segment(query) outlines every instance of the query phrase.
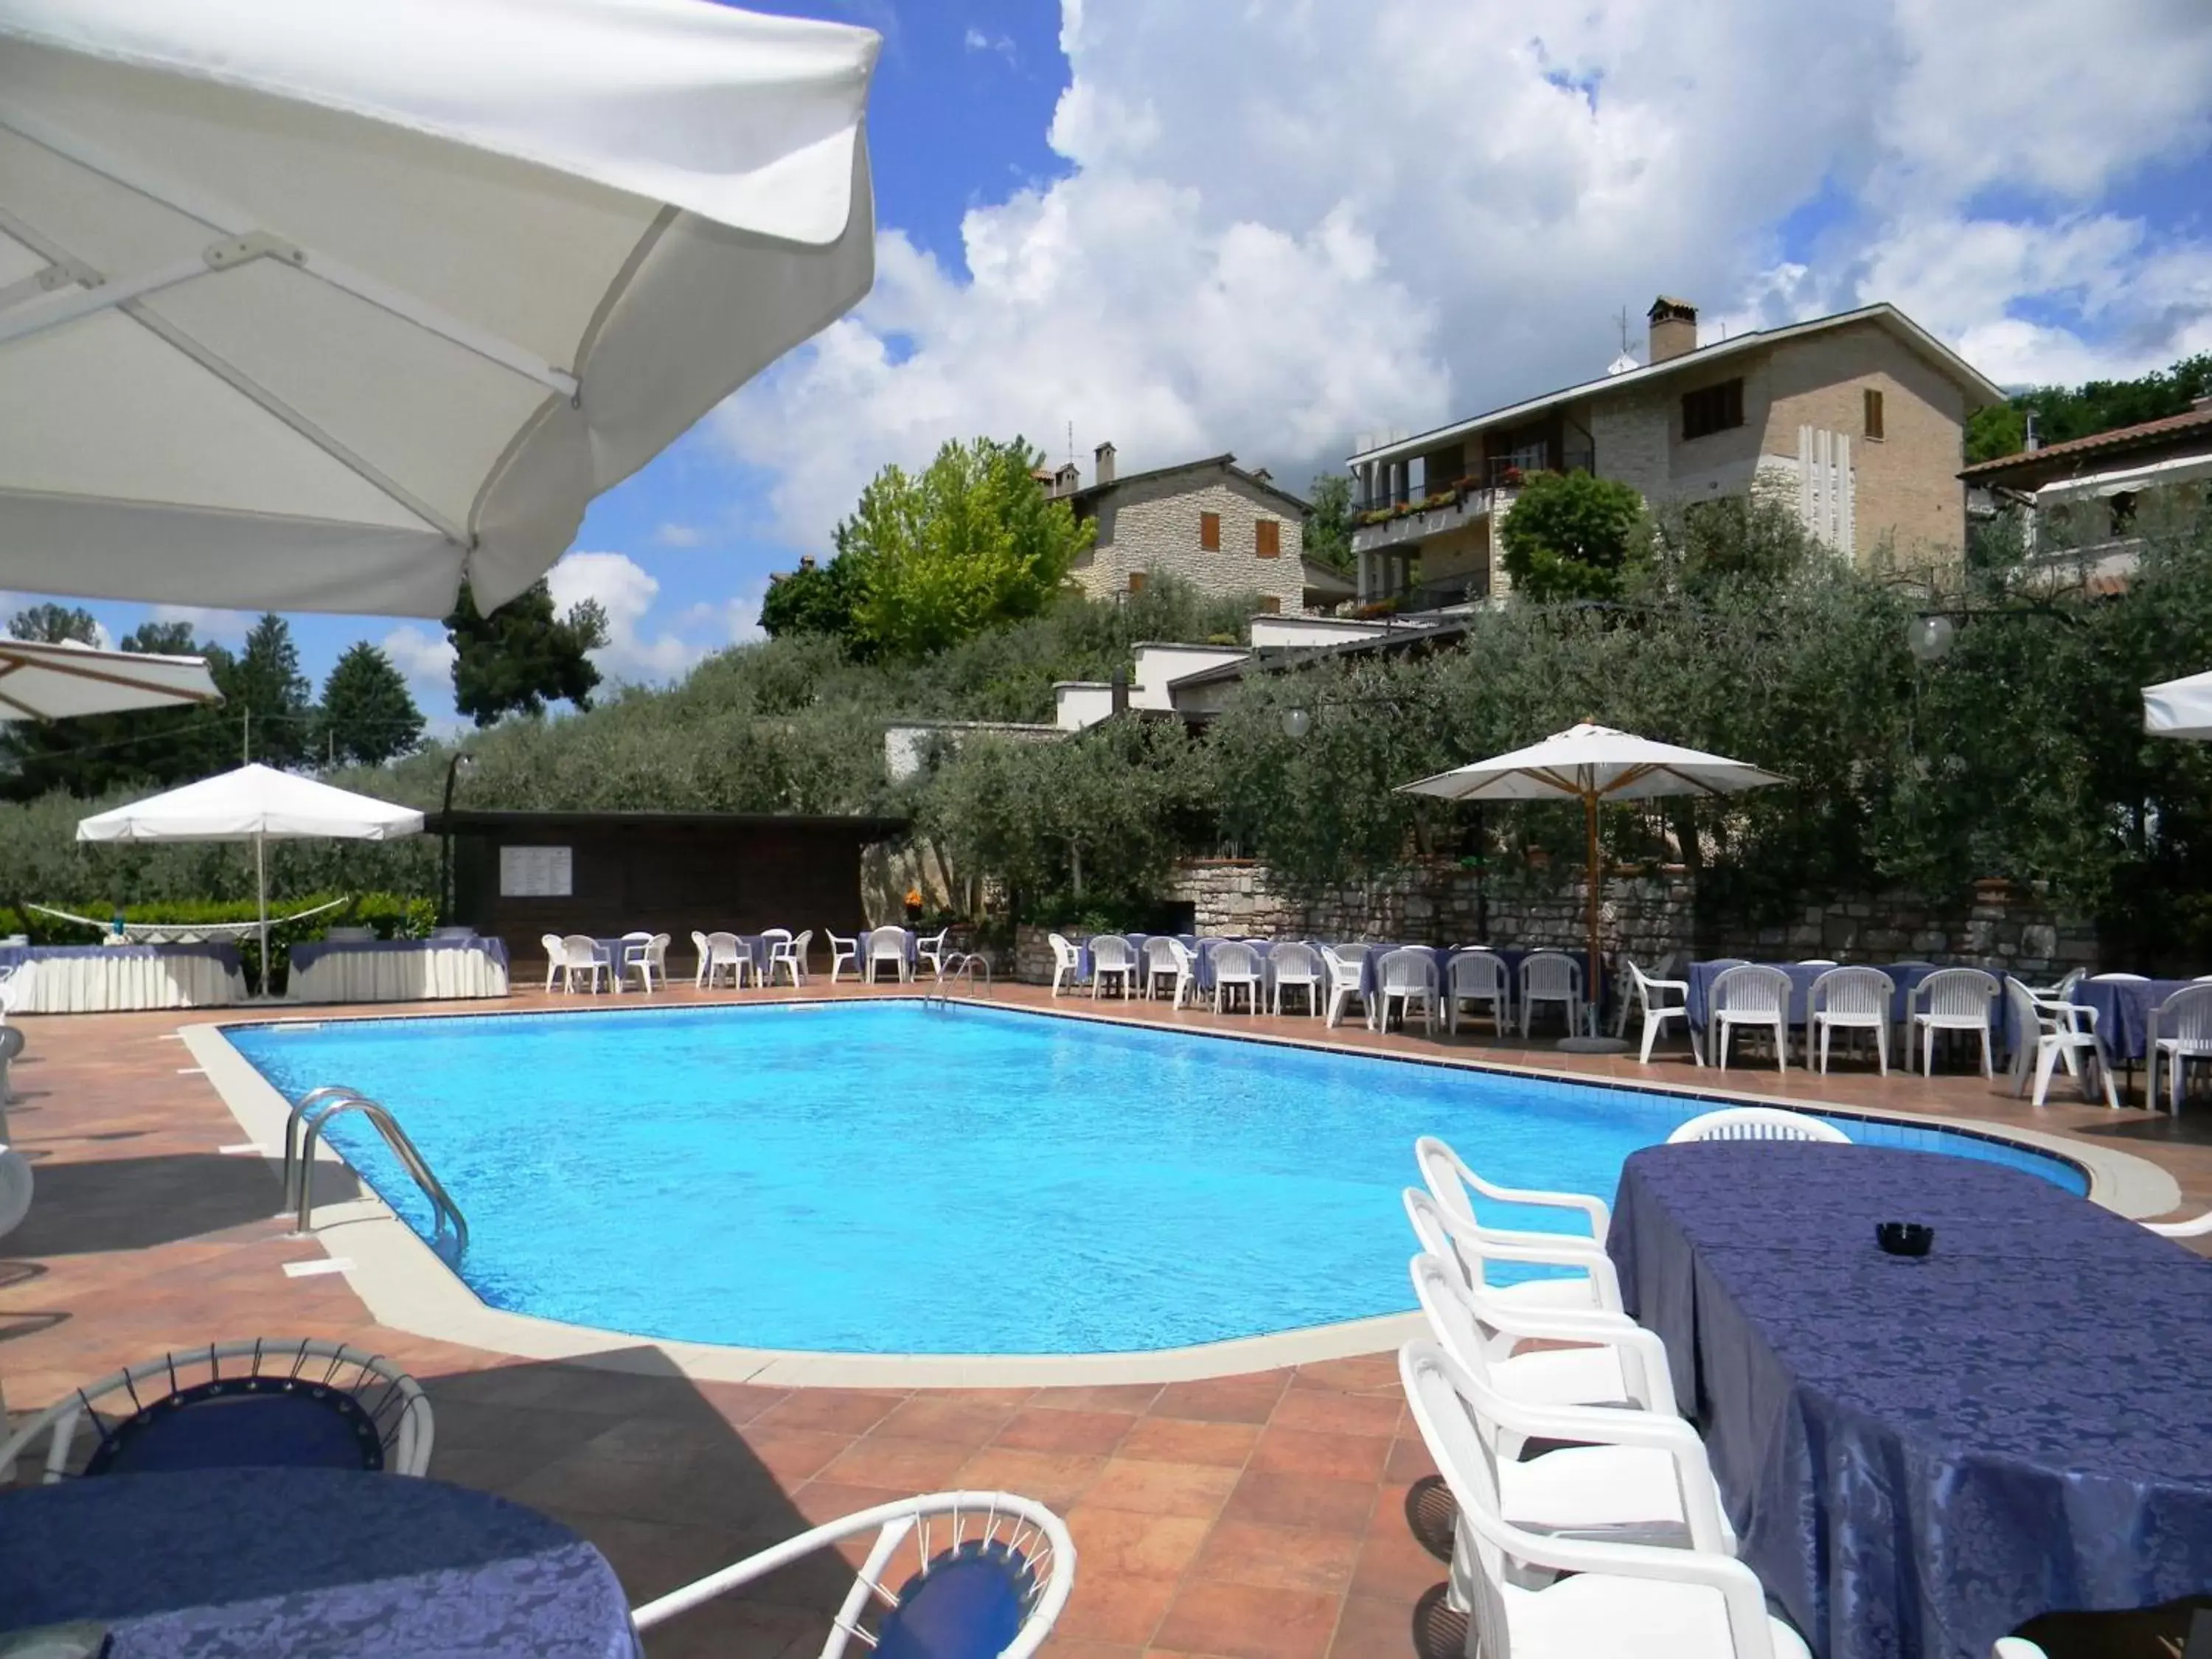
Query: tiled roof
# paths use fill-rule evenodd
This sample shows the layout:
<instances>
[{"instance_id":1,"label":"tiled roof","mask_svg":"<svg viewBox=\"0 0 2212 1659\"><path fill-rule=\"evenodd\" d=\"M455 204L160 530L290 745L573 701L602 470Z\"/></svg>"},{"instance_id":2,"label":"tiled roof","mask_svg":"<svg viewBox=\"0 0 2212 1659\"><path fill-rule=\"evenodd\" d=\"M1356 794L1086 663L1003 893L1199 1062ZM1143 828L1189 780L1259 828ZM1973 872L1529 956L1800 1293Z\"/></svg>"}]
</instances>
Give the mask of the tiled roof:
<instances>
[{"instance_id":1,"label":"tiled roof","mask_svg":"<svg viewBox=\"0 0 2212 1659\"><path fill-rule=\"evenodd\" d=\"M1965 467L1959 476L1971 479L2103 451L2130 448L2200 428L2212 432L2212 408L2204 408L2069 441Z\"/></svg>"}]
</instances>

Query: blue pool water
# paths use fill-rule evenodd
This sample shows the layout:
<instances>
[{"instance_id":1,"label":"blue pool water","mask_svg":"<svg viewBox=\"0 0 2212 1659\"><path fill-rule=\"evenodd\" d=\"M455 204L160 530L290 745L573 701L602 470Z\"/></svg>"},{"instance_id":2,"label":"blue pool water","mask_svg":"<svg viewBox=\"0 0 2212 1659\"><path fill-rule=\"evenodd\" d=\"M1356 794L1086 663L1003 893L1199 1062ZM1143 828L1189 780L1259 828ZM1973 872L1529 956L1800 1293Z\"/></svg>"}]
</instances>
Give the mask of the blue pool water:
<instances>
[{"instance_id":1,"label":"blue pool water","mask_svg":"<svg viewBox=\"0 0 2212 1659\"><path fill-rule=\"evenodd\" d=\"M473 1236L460 1274L489 1305L643 1336L799 1350L1012 1353L1146 1350L1266 1333L1408 1309L1411 1236L1399 1204L1418 1133L1441 1133L1493 1180L1611 1195L1624 1158L1703 1108L1681 1097L979 1008L881 1003L372 1021L232 1029L231 1042L288 1097L324 1083L349 1084L389 1105L466 1214ZM2065 1161L1966 1135L1838 1119L1856 1139L2006 1162L2082 1192L2083 1176ZM428 1206L356 1116L335 1127L332 1140L417 1232L429 1235ZM1554 1217L1520 1211L1516 1224L1547 1225Z\"/></svg>"}]
</instances>

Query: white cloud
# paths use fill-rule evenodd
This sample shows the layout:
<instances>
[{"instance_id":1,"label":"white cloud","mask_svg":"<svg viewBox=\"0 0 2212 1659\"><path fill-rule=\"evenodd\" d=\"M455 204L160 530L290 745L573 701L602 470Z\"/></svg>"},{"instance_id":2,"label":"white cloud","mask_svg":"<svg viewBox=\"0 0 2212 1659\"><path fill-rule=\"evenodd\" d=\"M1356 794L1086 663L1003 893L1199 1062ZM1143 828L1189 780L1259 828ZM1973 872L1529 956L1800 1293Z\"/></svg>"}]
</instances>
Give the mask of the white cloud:
<instances>
[{"instance_id":1,"label":"white cloud","mask_svg":"<svg viewBox=\"0 0 2212 1659\"><path fill-rule=\"evenodd\" d=\"M1010 65L1017 61L1017 45L1010 35L1003 34L993 36L971 25L965 31L963 44L965 50L971 53L992 53L1002 57Z\"/></svg>"},{"instance_id":2,"label":"white cloud","mask_svg":"<svg viewBox=\"0 0 2212 1659\"><path fill-rule=\"evenodd\" d=\"M446 634L409 623L392 630L381 640L380 647L416 693L440 699L450 696L455 650Z\"/></svg>"},{"instance_id":3,"label":"white cloud","mask_svg":"<svg viewBox=\"0 0 2212 1659\"><path fill-rule=\"evenodd\" d=\"M241 647L258 618L254 614L239 611L161 605L152 607L151 618L157 622L185 622L191 626L198 639L231 647Z\"/></svg>"},{"instance_id":4,"label":"white cloud","mask_svg":"<svg viewBox=\"0 0 2212 1659\"><path fill-rule=\"evenodd\" d=\"M1647 0L1536 10L1504 0L1299 0L1266 9L1265 27L1224 27L1219 10L1177 0L1126 0L1110 9L1065 0L1061 37L1073 75L1049 132L1070 175L971 209L963 223L965 272L938 263L893 228L880 236L878 287L860 308L723 408L714 429L738 458L771 471L780 534L815 545L879 465L921 462L946 437L1021 431L1057 458L1072 421L1079 453L1111 437L1125 471L1229 449L1297 484L1304 467L1336 463L1360 434L1420 427L1596 374L1619 348L1612 315L1662 290L1705 301L1709 321L1736 329L1889 297L2009 381L2168 362L2212 329L2212 246L2177 208L2172 225L2142 222L2107 199L2146 166L2189 160L2212 143L2212 12L2198 0L2110 0L2089 27L2071 0L1713 0L1696 7ZM1809 203L1839 222L1808 248L1784 247L1778 227Z\"/></svg>"},{"instance_id":5,"label":"white cloud","mask_svg":"<svg viewBox=\"0 0 2212 1659\"><path fill-rule=\"evenodd\" d=\"M673 521L661 523L654 531L653 539L657 545L686 549L698 547L706 539L704 532L694 526Z\"/></svg>"},{"instance_id":6,"label":"white cloud","mask_svg":"<svg viewBox=\"0 0 2212 1659\"><path fill-rule=\"evenodd\" d=\"M592 653L592 661L610 680L644 684L661 683L681 676L709 649L665 629L649 632L645 624L660 591L658 580L623 553L578 550L567 555L547 574L556 611L564 611L585 599L598 602L606 616L609 642Z\"/></svg>"},{"instance_id":7,"label":"white cloud","mask_svg":"<svg viewBox=\"0 0 2212 1659\"><path fill-rule=\"evenodd\" d=\"M758 620L769 583L764 576L732 597L719 603L700 602L687 608L679 619L688 629L707 629L716 640L715 647L753 643L767 636Z\"/></svg>"}]
</instances>

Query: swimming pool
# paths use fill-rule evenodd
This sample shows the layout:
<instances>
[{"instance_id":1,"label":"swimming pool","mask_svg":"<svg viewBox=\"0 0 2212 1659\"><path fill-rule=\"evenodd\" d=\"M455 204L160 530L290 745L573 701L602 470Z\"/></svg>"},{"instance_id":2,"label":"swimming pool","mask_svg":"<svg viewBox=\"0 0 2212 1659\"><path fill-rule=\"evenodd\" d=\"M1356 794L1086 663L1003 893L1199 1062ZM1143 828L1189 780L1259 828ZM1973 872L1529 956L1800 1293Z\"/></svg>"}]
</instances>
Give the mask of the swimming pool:
<instances>
[{"instance_id":1,"label":"swimming pool","mask_svg":"<svg viewBox=\"0 0 2212 1659\"><path fill-rule=\"evenodd\" d=\"M1622 1159L1711 1103L1674 1096L1007 1011L890 1001L381 1020L228 1028L230 1042L288 1098L323 1083L347 1083L389 1105L469 1218L472 1242L458 1271L489 1306L650 1338L819 1352L1000 1354L1137 1352L1259 1334L1407 1310L1411 1237L1399 1204L1418 1133L1441 1133L1494 1180L1612 1194ZM1840 1119L1856 1139L1946 1152L2021 1166L2078 1193L2087 1182L2074 1164L2009 1144L1934 1129ZM415 1231L430 1236L429 1207L357 1115L336 1125L331 1139ZM1516 1212L1517 1225L1556 1224L1554 1215Z\"/></svg>"}]
</instances>

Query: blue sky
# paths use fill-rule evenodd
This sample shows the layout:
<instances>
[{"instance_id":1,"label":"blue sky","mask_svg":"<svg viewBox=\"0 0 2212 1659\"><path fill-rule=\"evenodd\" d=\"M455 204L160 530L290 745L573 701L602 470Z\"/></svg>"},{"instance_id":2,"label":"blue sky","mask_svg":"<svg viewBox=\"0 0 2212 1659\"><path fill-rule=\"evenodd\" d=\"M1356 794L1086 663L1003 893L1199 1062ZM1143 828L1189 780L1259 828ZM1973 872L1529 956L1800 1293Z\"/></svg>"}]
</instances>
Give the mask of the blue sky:
<instances>
[{"instance_id":1,"label":"blue sky","mask_svg":"<svg viewBox=\"0 0 2212 1659\"><path fill-rule=\"evenodd\" d=\"M662 680L750 631L767 574L818 550L866 477L886 462L920 463L946 437L1023 433L1055 455L1115 440L1124 471L1230 449L1296 488L1370 434L1421 428L1598 373L1620 348L1614 317L1664 291L1693 299L1712 335L1890 299L2005 385L2139 372L2212 347L2212 18L2200 0L2106 0L2091 29L2074 0L1615 0L1534 11L1511 0L784 0L761 9L865 23L885 37L869 119L879 231L877 289L854 313L786 359L592 510L555 587L606 605L617 631L601 665L613 678ZM433 714L449 715L437 629L395 619L295 617L295 630L316 678L356 639L386 643ZM147 614L142 606L92 606L118 635ZM246 619L202 616L212 636L237 638Z\"/></svg>"}]
</instances>

